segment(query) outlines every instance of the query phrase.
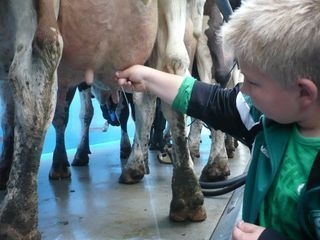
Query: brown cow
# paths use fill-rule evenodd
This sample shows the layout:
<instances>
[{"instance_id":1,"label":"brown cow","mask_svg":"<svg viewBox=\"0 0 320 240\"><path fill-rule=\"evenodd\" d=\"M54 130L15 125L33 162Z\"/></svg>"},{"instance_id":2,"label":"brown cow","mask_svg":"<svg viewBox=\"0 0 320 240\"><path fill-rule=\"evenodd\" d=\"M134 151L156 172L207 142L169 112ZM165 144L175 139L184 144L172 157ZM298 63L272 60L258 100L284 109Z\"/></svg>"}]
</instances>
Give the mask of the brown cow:
<instances>
[{"instance_id":1,"label":"brown cow","mask_svg":"<svg viewBox=\"0 0 320 240\"><path fill-rule=\"evenodd\" d=\"M91 79L94 73L96 79L102 86L106 83L106 79L112 79L115 71L135 63L144 63L150 54L155 40L157 29L157 0L116 0L110 1L100 0L90 1L86 0L68 1L55 1L13 0L0 2L0 33L1 79L8 81L13 95L14 107L14 114L13 118L14 130L13 154L8 150L6 162L13 163L7 186L7 193L0 207L0 238L27 239L37 239L41 237L37 229L37 174L41 152L46 131L52 120L56 101L57 79L57 74L56 70L62 53L62 36L65 43L63 57L59 70L60 74L58 100L65 101L66 91L71 85L77 85L84 75ZM0 168L0 179L5 178L8 173L8 169ZM59 11L59 21L56 21ZM125 24L125 28L118 27Z\"/></svg>"}]
</instances>

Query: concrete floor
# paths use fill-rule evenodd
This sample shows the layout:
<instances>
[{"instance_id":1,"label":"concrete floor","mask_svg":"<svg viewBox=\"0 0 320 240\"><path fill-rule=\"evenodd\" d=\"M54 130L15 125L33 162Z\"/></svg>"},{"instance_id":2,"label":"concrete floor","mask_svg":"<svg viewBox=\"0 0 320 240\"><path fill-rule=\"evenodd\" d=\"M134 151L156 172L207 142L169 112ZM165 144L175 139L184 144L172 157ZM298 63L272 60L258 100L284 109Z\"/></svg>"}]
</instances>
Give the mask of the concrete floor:
<instances>
[{"instance_id":1,"label":"concrete floor","mask_svg":"<svg viewBox=\"0 0 320 240\"><path fill-rule=\"evenodd\" d=\"M38 181L39 209L39 229L43 240L100 240L119 239L138 240L146 239L169 240L173 239L196 240L223 240L231 238L225 236L225 231L216 231L214 235L212 234L229 200L232 193L216 197L205 197L205 207L207 211L207 220L195 223L190 222L182 223L171 222L168 217L171 198L171 188L172 166L167 164L162 164L157 160L155 151L149 151L150 174L145 176L140 183L132 185L119 184L118 181L121 171L119 156L119 141L92 145L90 162L88 167L71 167L72 180L49 181L48 175L51 164L52 154L43 154L41 158ZM249 158L249 152L247 148L240 144L236 151L234 159L230 159L231 177L241 174L247 165ZM210 148L209 134L202 134L201 157L195 164L195 170L199 177L203 167L206 163ZM225 224L225 218L217 229L230 228L229 223ZM68 150L69 161L71 161L76 150ZM0 191L0 202L4 195L4 191Z\"/></svg>"},{"instance_id":2,"label":"concrete floor","mask_svg":"<svg viewBox=\"0 0 320 240\"><path fill-rule=\"evenodd\" d=\"M39 229L44 240L73 240L90 239L94 240L107 239L190 239L194 240L209 239L232 193L217 197L205 197L205 204L208 216L205 221L197 223L179 223L171 222L168 216L171 197L171 187L172 165L158 163L155 152L150 151L149 157L151 174L145 176L141 183L133 185L118 184L118 180L121 170L119 159L119 146L117 142L93 146L89 167L71 167L72 175L72 180L48 181L48 174L51 163L51 154L42 155L39 173L39 182L38 186L39 198ZM232 176L240 174L245 167L249 158L247 147L240 145L236 151L236 155L230 162ZM201 158L195 164L196 173L200 174L202 168L205 164L210 148L210 138L206 135L202 137ZM70 151L68 161L72 160L74 152Z\"/></svg>"}]
</instances>

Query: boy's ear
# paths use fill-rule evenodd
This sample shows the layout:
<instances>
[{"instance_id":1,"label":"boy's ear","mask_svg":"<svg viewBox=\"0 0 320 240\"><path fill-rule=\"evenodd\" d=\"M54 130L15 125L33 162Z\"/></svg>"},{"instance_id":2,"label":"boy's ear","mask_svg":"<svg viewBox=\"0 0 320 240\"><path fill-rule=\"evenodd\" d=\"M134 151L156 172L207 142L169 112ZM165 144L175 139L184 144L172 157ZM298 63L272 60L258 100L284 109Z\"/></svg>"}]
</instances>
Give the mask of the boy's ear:
<instances>
[{"instance_id":1,"label":"boy's ear","mask_svg":"<svg viewBox=\"0 0 320 240\"><path fill-rule=\"evenodd\" d=\"M315 83L309 79L303 78L302 78L297 81L297 83L299 88L300 94L299 96L301 101L302 106L305 107L309 106L312 102L317 101L317 100L319 96L318 93L319 95L318 89Z\"/></svg>"}]
</instances>

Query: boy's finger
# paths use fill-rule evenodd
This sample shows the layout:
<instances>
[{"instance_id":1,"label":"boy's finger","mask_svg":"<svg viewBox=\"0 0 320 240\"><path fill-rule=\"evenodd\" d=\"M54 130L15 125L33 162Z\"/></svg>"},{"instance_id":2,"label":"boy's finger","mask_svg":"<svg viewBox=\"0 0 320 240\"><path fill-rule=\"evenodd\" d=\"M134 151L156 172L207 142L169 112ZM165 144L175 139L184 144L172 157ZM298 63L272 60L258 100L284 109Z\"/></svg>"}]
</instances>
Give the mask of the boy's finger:
<instances>
[{"instance_id":1,"label":"boy's finger","mask_svg":"<svg viewBox=\"0 0 320 240\"><path fill-rule=\"evenodd\" d=\"M243 236L243 233L236 225L233 230L232 237L233 240L242 240Z\"/></svg>"},{"instance_id":2,"label":"boy's finger","mask_svg":"<svg viewBox=\"0 0 320 240\"><path fill-rule=\"evenodd\" d=\"M129 71L125 70L121 71L117 71L115 74L116 77L119 78L128 78L129 74Z\"/></svg>"},{"instance_id":3,"label":"boy's finger","mask_svg":"<svg viewBox=\"0 0 320 240\"><path fill-rule=\"evenodd\" d=\"M116 82L117 81L119 85L124 85L128 84L128 80L125 78L116 78Z\"/></svg>"},{"instance_id":4,"label":"boy's finger","mask_svg":"<svg viewBox=\"0 0 320 240\"><path fill-rule=\"evenodd\" d=\"M237 226L240 230L247 233L254 232L257 228L258 226L256 225L244 222L239 222L239 224Z\"/></svg>"}]
</instances>

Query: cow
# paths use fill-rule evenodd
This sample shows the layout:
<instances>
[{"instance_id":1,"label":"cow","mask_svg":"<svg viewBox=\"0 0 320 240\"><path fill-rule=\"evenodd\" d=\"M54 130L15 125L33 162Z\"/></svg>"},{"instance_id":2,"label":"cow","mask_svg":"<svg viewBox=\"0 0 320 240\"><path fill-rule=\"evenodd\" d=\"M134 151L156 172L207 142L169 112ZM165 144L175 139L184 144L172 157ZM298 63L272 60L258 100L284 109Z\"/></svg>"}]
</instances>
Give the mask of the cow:
<instances>
[{"instance_id":1,"label":"cow","mask_svg":"<svg viewBox=\"0 0 320 240\"><path fill-rule=\"evenodd\" d=\"M58 94L59 98L65 99L68 86L69 77L73 79L92 78L94 73L98 83L102 84L107 79L112 79L116 70L137 63L142 64L149 56L153 46L157 31L158 8L156 0L115 0L106 2L101 0L91 1L55 1L14 0L0 2L1 20L0 24L1 78L8 82L14 105L13 113L14 133L12 156L11 161L12 165L7 186L7 192L1 205L0 212L0 239L37 239L41 237L37 229L38 216L37 211L37 175L42 147L46 131L53 118L57 94L57 68L59 64L59 84L64 82L65 88L59 87L58 91L66 91ZM118 24L124 24L126 28L118 28ZM87 32L81 32L79 26L83 27ZM81 78L73 75L80 74ZM63 49L63 57L60 64Z\"/></svg>"},{"instance_id":2,"label":"cow","mask_svg":"<svg viewBox=\"0 0 320 240\"><path fill-rule=\"evenodd\" d=\"M152 54L147 63L152 66L179 74L184 74L189 64L189 58L183 40L187 18L188 17L201 15L204 1L181 1L177 2L167 1L159 1L158 12L159 10L159 24L157 34L157 41ZM94 47L99 35L92 38L90 34L86 37L80 36L81 41L75 38L80 31L78 24L76 29L71 25L72 21L69 19L78 19L76 13L88 8L85 3L81 2L72 6L67 5L65 1L61 3L60 12L60 17L58 21L61 30L65 45L64 53L58 70L59 80L58 97L58 101L66 99L66 91L69 87L70 82L81 77L76 74L74 69L80 68L84 77L87 82L93 82L99 88L105 88L106 80L110 79L95 73L96 71L91 68L90 56L93 63L102 57L101 49L93 54L89 52L96 50ZM181 131L181 120L184 116L168 110L170 116L172 129L173 142L173 146L175 154L172 189L173 195L170 208L170 218L175 221L184 221L189 219L193 221L201 221L206 218L206 214L203 204L203 196L196 176L193 170L185 139L185 133ZM135 107L136 128L132 150L129 157L125 160L119 182L124 183L135 183L141 180L145 174L149 174L148 159L148 144L150 133L151 124L155 106L155 97L148 94L138 93L134 93L133 98L136 108ZM56 109L55 118L53 123L57 131L64 131L65 125L62 121L65 113L63 108L61 109ZM68 162L63 160L61 165L53 164L52 167L57 174L68 171ZM127 47L142 47L146 50L146 45L133 46L123 43ZM88 16L87 21L92 21L97 24L95 21L97 17L96 14L93 20ZM106 30L112 29L109 22L113 20L108 21L104 20L108 25ZM102 66L109 71L109 61ZM125 33L115 36L121 39L125 38ZM88 24L89 26L83 25L89 29L98 28ZM137 54L129 54L129 59L137 56ZM82 67L82 61L88 63L87 67ZM119 49L125 53L129 53L129 50ZM119 59L114 55L112 61ZM84 59L81 53L86 52ZM89 46L89 50L85 50L85 46ZM194 35L192 31L187 34ZM115 72L115 67L110 70ZM104 47L103 42L99 46ZM195 10L196 14L190 11ZM102 56L107 58L107 54ZM150 21L155 23L158 21ZM118 66L120 69L124 67Z\"/></svg>"},{"instance_id":3,"label":"cow","mask_svg":"<svg viewBox=\"0 0 320 240\"><path fill-rule=\"evenodd\" d=\"M167 1L159 1L158 12L159 10L159 24L157 34L157 40L152 54L147 63L151 66L173 72L177 74L185 74L189 64L189 56L183 40L188 18L200 16L199 22L201 23L201 17L204 1L181 1L177 2ZM185 116L175 113L168 109L169 121L172 129L174 156L173 166L174 166L172 187L173 197L170 207L170 218L175 221L184 221L189 219L193 221L201 221L205 219L206 213L203 204L203 196L196 176L193 170L185 139L185 133L181 131L181 121ZM136 128L131 154L125 161L119 181L121 183L135 183L141 180L145 174L149 174L148 159L148 145L152 121L155 105L155 97L148 94L138 93L133 93L133 100L136 106L135 110ZM65 84L68 80L60 78L68 72L66 66L71 67L69 61L76 59L73 64L77 65L78 57L66 58L64 53L59 68L59 81ZM103 82L98 74L94 79L94 83L97 87L104 88ZM69 27L64 26L62 22L62 35L66 45L68 40L66 40L63 29L67 29L66 34L73 34ZM93 79L93 70L85 69L85 78L89 78ZM69 81L74 78L78 76L68 76ZM186 34L193 35L193 30ZM73 52L79 54L76 48ZM66 163L62 168L67 169ZM196 23L194 18L191 23ZM57 167L58 172L62 167ZM71 19L78 16L70 16ZM58 91L58 101L60 96ZM64 49L68 49L67 45Z\"/></svg>"},{"instance_id":4,"label":"cow","mask_svg":"<svg viewBox=\"0 0 320 240\"><path fill-rule=\"evenodd\" d=\"M237 79L236 75L239 71L235 65L233 56L231 52L223 48L217 37L217 33L223 22L220 12L215 1L207 0L204 6L204 16L202 26L198 27L199 36L191 36L184 40L188 46L188 52L190 59L189 71L200 80L209 83L218 84L225 86ZM231 138L228 135L225 142L225 135L223 132L210 129L212 141L211 148L207 164L204 168L200 177L201 181L210 181L225 180L230 174L228 162L228 158L232 158L235 148ZM200 149L202 122L192 118L190 126L190 131L188 137L188 144L191 156L194 163L200 156ZM169 149L166 145L158 156L159 162L167 163L171 163L171 149L169 143ZM162 141L165 143L168 141Z\"/></svg>"},{"instance_id":5,"label":"cow","mask_svg":"<svg viewBox=\"0 0 320 240\"><path fill-rule=\"evenodd\" d=\"M110 88L116 90L115 82L110 81L117 70L136 63L143 63L148 59L147 65L158 69L181 75L187 75L190 64L190 57L201 32L204 0L184 0L180 1L162 0L101 0L53 1L13 0L0 2L1 16L0 34L7 39L0 39L1 59L1 75L9 84L8 93L12 92L14 105L14 134L12 154L12 165L7 186L7 193L0 208L0 238L9 237L19 239L34 239L41 238L37 228L37 204L36 179L44 137L47 129L55 114L54 125L57 131L64 132L67 115L64 108L54 110L57 101L67 107L66 102L69 90L83 79L87 82L93 82L100 89ZM194 171L185 131L185 115L175 112L167 105L163 104L163 112L171 127L173 156L172 197L169 216L173 221L202 221L207 217L203 204L204 200L198 180ZM119 182L124 183L136 183L149 173L148 160L148 145L156 100L155 96L145 93L134 93L136 128L132 150L123 167ZM58 174L68 172L67 159L62 159L62 164L53 164L52 169ZM57 91L57 76L59 76L59 86Z\"/></svg>"},{"instance_id":6,"label":"cow","mask_svg":"<svg viewBox=\"0 0 320 240\"><path fill-rule=\"evenodd\" d=\"M190 66L190 60L194 54L196 39L199 35L201 31L204 1L200 0L184 1L179 1L179 5L174 1L164 0L159 8L159 29L155 48L150 60L149 65L157 69L180 75L186 75ZM203 195L197 177L194 172L193 168L193 164L188 147L188 142L186 138L185 123L185 115L172 110L167 104L161 103L162 111L170 126L172 142L172 161L173 167L172 190L173 196L170 207L170 218L175 221L184 221L188 219L195 221L203 221L206 217L206 212L203 203Z\"/></svg>"},{"instance_id":7,"label":"cow","mask_svg":"<svg viewBox=\"0 0 320 240\"><path fill-rule=\"evenodd\" d=\"M234 58L231 52L226 49L223 49L221 42L218 38L218 34L219 29L223 23L223 19L215 1L207 0L204 7L204 16L203 20L202 33L199 38L197 44L194 67L196 75L203 81L208 83L219 84L222 86L226 86L229 81L232 82L235 80L238 69L233 67L235 67ZM230 171L228 162L228 158L233 156L233 153L235 149L233 144L225 142L225 134L220 131L216 131L211 128L211 133L212 143L208 161L202 171L200 178L201 181L212 181L225 180L230 175ZM190 128L190 132L188 137L190 150L193 159L199 158L200 138L201 129L203 124L200 120L193 120Z\"/></svg>"},{"instance_id":8,"label":"cow","mask_svg":"<svg viewBox=\"0 0 320 240\"><path fill-rule=\"evenodd\" d=\"M67 1L61 2L60 11L58 22L65 44L63 55L58 71L59 80L58 99L55 117L53 121L53 125L57 133L60 137L56 145L64 144L63 139L68 113L68 90L78 83L79 79L83 79L90 82L94 79L95 85L103 89L107 89L111 88L111 91L117 91L112 84L113 74L117 68L122 68L133 62L140 62L144 63L152 49L157 29L157 1L101 1L78 1L75 3L71 1ZM54 179L62 177L70 177L69 165L64 147L55 148L60 151L54 151L53 162L49 176ZM83 162L77 156L72 165L85 165L88 160L85 156L88 153L84 147ZM119 9L122 8L125 13L122 17L116 17L111 13L113 9ZM85 23L79 28L78 23L84 19L83 15L78 12L88 12ZM127 20L126 17L130 17L133 21L131 25L122 28ZM92 14L85 9L94 9L97 14ZM135 30L133 30L137 24L142 24ZM145 47L140 41L145 41ZM130 38L124 37L129 34ZM131 13L129 8L133 8ZM145 9L141 8L142 5Z\"/></svg>"},{"instance_id":9,"label":"cow","mask_svg":"<svg viewBox=\"0 0 320 240\"><path fill-rule=\"evenodd\" d=\"M37 229L37 175L42 147L46 131L53 118L56 99L64 101L71 83L82 78L89 82L94 80L99 87L104 88L106 84L112 88L110 80L117 69L122 69L135 63L142 63L149 57L152 47L158 56L156 63L151 60L149 65L178 74L185 74L189 64L189 59L183 40L188 10L192 5L201 16L203 1L177 1L160 1L150 0L115 0L106 2L102 0L90 1L81 0L75 1L53 1L14 0L10 1L1 1L1 36L5 36L6 40L2 39L0 43L1 53L6 59L1 63L3 78L8 82L13 96L14 108L13 116L14 130L12 165L7 186L7 193L0 207L0 238L39 239L40 235ZM203 204L203 195L193 169L184 134L184 116L167 108L166 115L172 129L173 147L174 151L172 189L173 194L170 209L170 219L177 221L183 221L189 219L193 221L202 221L207 217ZM136 132L132 150L119 179L120 182L131 183L141 180L149 171L147 163L147 148L152 120L149 116L153 114L155 105L147 104L155 97L140 93L132 95L135 105L140 107L136 111ZM56 95L58 74L59 78L58 96ZM158 25L158 10L162 23ZM153 48L156 36L157 38L157 47ZM66 116L63 111L54 113ZM64 131L62 123L60 131ZM143 121L147 115L148 121ZM126 27L117 27L122 24Z\"/></svg>"}]
</instances>

